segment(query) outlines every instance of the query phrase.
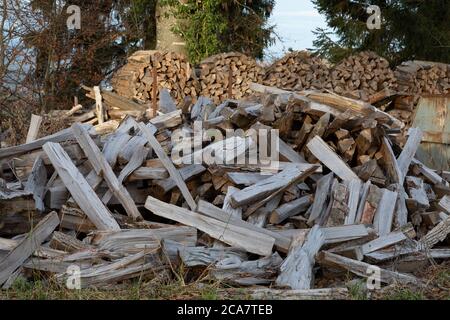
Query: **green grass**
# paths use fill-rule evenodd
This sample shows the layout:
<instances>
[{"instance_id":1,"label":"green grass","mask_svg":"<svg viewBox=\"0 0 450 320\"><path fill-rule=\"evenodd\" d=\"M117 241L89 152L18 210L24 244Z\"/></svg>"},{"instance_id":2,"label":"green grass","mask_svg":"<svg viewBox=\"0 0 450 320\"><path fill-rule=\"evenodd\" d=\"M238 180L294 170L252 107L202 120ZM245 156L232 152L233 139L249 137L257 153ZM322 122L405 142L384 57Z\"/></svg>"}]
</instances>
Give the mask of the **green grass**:
<instances>
[{"instance_id":1,"label":"green grass","mask_svg":"<svg viewBox=\"0 0 450 320\"><path fill-rule=\"evenodd\" d=\"M393 291L388 293L385 297L386 300L426 300L426 298L424 294L420 291L416 291L412 289L406 288L397 288L399 289L394 289Z\"/></svg>"}]
</instances>

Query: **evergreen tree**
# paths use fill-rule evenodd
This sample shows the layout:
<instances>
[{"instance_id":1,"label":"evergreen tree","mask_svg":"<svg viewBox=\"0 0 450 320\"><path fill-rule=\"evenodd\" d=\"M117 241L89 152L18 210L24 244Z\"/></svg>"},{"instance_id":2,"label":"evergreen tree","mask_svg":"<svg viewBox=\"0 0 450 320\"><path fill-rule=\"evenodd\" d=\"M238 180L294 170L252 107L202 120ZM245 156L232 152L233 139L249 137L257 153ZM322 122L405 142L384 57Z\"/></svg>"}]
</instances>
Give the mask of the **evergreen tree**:
<instances>
[{"instance_id":1,"label":"evergreen tree","mask_svg":"<svg viewBox=\"0 0 450 320\"><path fill-rule=\"evenodd\" d=\"M171 13L176 17L178 22L173 30L181 34L186 43L188 54L192 62L196 63L207 57L221 52L236 51L258 58L262 58L264 49L273 42L273 27L268 24L268 19L272 12L275 2L274 0L205 0L201 1L193 0L161 0L163 4L168 5L172 8Z\"/></svg>"},{"instance_id":2,"label":"evergreen tree","mask_svg":"<svg viewBox=\"0 0 450 320\"><path fill-rule=\"evenodd\" d=\"M330 30L317 29L317 38L314 43L318 53L334 62L348 55L358 51L371 50L388 59L395 65L403 61L414 59L421 60L427 60L450 63L450 0L381 0L361 1L339 0L312 0L319 12L325 16ZM381 10L382 24L380 30L368 30L366 23L370 15L366 11L369 5L378 5ZM333 42L332 32L337 36L337 40Z\"/></svg>"}]
</instances>

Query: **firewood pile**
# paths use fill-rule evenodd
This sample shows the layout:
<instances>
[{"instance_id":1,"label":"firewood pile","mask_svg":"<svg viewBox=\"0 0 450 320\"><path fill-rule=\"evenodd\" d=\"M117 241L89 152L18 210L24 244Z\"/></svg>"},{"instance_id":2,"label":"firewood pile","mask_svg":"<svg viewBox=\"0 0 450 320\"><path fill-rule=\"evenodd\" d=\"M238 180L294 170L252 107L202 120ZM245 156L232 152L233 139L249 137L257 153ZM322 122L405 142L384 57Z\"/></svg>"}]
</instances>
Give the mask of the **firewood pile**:
<instances>
[{"instance_id":1,"label":"firewood pile","mask_svg":"<svg viewBox=\"0 0 450 320\"><path fill-rule=\"evenodd\" d=\"M263 74L263 68L253 59L243 54L235 52L221 54L215 55L206 59L200 63L200 74L201 92L203 96L209 97L217 103L228 98L236 99L240 99L249 95L252 93L249 86L253 82L261 82Z\"/></svg>"},{"instance_id":2,"label":"firewood pile","mask_svg":"<svg viewBox=\"0 0 450 320\"><path fill-rule=\"evenodd\" d=\"M310 53L306 51L298 51L289 53L284 57L274 63L265 70L263 84L269 86L273 86L287 90L299 91L313 89L322 89L329 78L330 71L330 67L328 63L320 58L314 56Z\"/></svg>"},{"instance_id":3,"label":"firewood pile","mask_svg":"<svg viewBox=\"0 0 450 320\"><path fill-rule=\"evenodd\" d=\"M395 89L396 83L394 72L390 69L389 62L385 59L380 57L375 53L368 51L348 57L336 65L330 72L330 76L329 81L325 87L330 90L338 94L344 94L356 99L360 99L364 101L369 101L371 96L385 89Z\"/></svg>"},{"instance_id":4,"label":"firewood pile","mask_svg":"<svg viewBox=\"0 0 450 320\"><path fill-rule=\"evenodd\" d=\"M421 129L411 128L403 150L396 142L404 123L366 102L319 91L294 92L253 84L249 87L258 94L243 100L224 100L220 106L203 97L193 104L174 109L175 102L166 99L159 114L148 121L127 114L123 120L107 120L102 124L77 123L53 135L30 141L26 144L0 149L0 285L8 289L18 277L32 279L32 275L41 274L64 285L77 273L80 287L111 288L136 277L144 280L159 277L176 278L172 271L181 264L188 269L205 270L209 280L217 280L235 287L243 287L255 298L333 299L349 297L346 285L349 273L358 278L368 278L378 269L382 285L398 283L422 287L428 285L413 272L433 261L441 262L450 259L449 235L450 231L450 173L433 171L414 158L422 137ZM320 278L327 273L333 275L332 281ZM96 111L105 115L101 108Z\"/></svg>"},{"instance_id":5,"label":"firewood pile","mask_svg":"<svg viewBox=\"0 0 450 320\"><path fill-rule=\"evenodd\" d=\"M395 74L398 84L398 91L405 94L422 95L439 95L448 94L450 91L450 65L438 63L419 61L408 61L397 67Z\"/></svg>"},{"instance_id":6,"label":"firewood pile","mask_svg":"<svg viewBox=\"0 0 450 320\"><path fill-rule=\"evenodd\" d=\"M154 97L153 84L156 75L158 86L157 95L162 87L169 90L175 100L180 103L187 96L194 98L199 94L200 87L193 68L184 55L171 52L145 51L138 51L128 59L128 63L119 70L114 76L112 80L112 84L118 94L123 97L131 99L135 99L140 102L148 102ZM155 98L159 99L159 95Z\"/></svg>"}]
</instances>

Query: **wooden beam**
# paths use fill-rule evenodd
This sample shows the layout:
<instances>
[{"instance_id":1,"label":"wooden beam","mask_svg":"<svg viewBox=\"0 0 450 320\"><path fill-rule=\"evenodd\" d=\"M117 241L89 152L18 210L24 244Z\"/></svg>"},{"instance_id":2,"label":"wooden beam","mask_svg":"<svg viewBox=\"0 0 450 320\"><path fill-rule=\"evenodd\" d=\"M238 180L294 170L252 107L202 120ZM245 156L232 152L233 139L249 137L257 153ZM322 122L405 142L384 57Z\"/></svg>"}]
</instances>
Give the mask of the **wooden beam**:
<instances>
[{"instance_id":1,"label":"wooden beam","mask_svg":"<svg viewBox=\"0 0 450 320\"><path fill-rule=\"evenodd\" d=\"M321 137L315 136L307 145L308 148L314 156L344 181L359 180L359 178L348 166L326 143Z\"/></svg>"},{"instance_id":2,"label":"wooden beam","mask_svg":"<svg viewBox=\"0 0 450 320\"><path fill-rule=\"evenodd\" d=\"M102 96L100 90L101 89L97 86L94 86L93 89L95 95L96 107L96 112L98 123L99 124L103 124L105 121L105 114L104 107L102 101Z\"/></svg>"},{"instance_id":3,"label":"wooden beam","mask_svg":"<svg viewBox=\"0 0 450 320\"><path fill-rule=\"evenodd\" d=\"M13 274L15 270L19 268L39 247L51 234L59 224L59 219L57 213L52 212L39 222L37 226L30 232L28 236L23 238L17 246L13 250L9 252L7 256L0 261L0 286Z\"/></svg>"},{"instance_id":4,"label":"wooden beam","mask_svg":"<svg viewBox=\"0 0 450 320\"><path fill-rule=\"evenodd\" d=\"M229 213L213 205L206 201L200 200L198 204L198 212L211 218L219 220L226 223L232 224L239 227L248 229L255 232L259 232L275 239L275 244L279 250L284 252L288 252L291 242L289 238L272 231L255 225L240 219L233 218Z\"/></svg>"},{"instance_id":5,"label":"wooden beam","mask_svg":"<svg viewBox=\"0 0 450 320\"><path fill-rule=\"evenodd\" d=\"M314 197L314 201L311 210L310 216L308 220L308 224L311 225L325 213L326 209L326 203L329 196L331 192L331 188L334 177L334 173L329 173L329 174L321 178L317 183L316 191Z\"/></svg>"},{"instance_id":6,"label":"wooden beam","mask_svg":"<svg viewBox=\"0 0 450 320\"><path fill-rule=\"evenodd\" d=\"M292 164L280 173L276 175L270 177L240 191L235 193L231 197L231 202L234 207L238 207L246 205L251 204L264 198L270 195L274 192L284 187L300 177L304 172L302 169L294 164ZM312 164L310 168L314 167Z\"/></svg>"},{"instance_id":7,"label":"wooden beam","mask_svg":"<svg viewBox=\"0 0 450 320\"><path fill-rule=\"evenodd\" d=\"M125 187L121 183L116 176L114 172L104 156L98 147L80 124L74 124L72 128L77 140L90 162L93 168L99 176L102 175L111 191L124 207L127 214L129 216L136 220L143 220L143 219L132 198Z\"/></svg>"},{"instance_id":8,"label":"wooden beam","mask_svg":"<svg viewBox=\"0 0 450 320\"><path fill-rule=\"evenodd\" d=\"M60 145L49 142L44 145L43 148L61 179L82 211L87 215L92 223L100 230L121 230L118 224L114 219L111 214L98 197L95 192L72 162L68 155Z\"/></svg>"},{"instance_id":9,"label":"wooden beam","mask_svg":"<svg viewBox=\"0 0 450 320\"><path fill-rule=\"evenodd\" d=\"M196 210L197 205L181 175L174 165L170 158L167 156L164 150L151 132L150 129L141 123L137 123L141 131L148 140L150 145L157 155L169 173L170 177L174 180L179 189L192 211Z\"/></svg>"},{"instance_id":10,"label":"wooden beam","mask_svg":"<svg viewBox=\"0 0 450 320\"><path fill-rule=\"evenodd\" d=\"M400 177L400 184L403 184L405 178L408 172L410 166L421 143L423 136L423 132L418 128L411 128L409 131L409 137L407 142L402 152L397 160L401 176Z\"/></svg>"},{"instance_id":11,"label":"wooden beam","mask_svg":"<svg viewBox=\"0 0 450 320\"><path fill-rule=\"evenodd\" d=\"M227 223L190 211L186 209L163 202L152 197L148 197L145 207L156 215L181 223L188 226L194 227L216 239L235 247L241 248L249 252L264 256L268 256L272 254L272 250L275 242L275 239L266 235Z\"/></svg>"},{"instance_id":12,"label":"wooden beam","mask_svg":"<svg viewBox=\"0 0 450 320\"><path fill-rule=\"evenodd\" d=\"M38 116L33 114L31 118L30 126L28 132L27 136L26 141L27 144L32 142L36 140L38 136L40 127L43 119L41 116Z\"/></svg>"},{"instance_id":13,"label":"wooden beam","mask_svg":"<svg viewBox=\"0 0 450 320\"><path fill-rule=\"evenodd\" d=\"M381 274L380 280L382 283L391 284L395 283L408 284L421 285L422 283L420 280L413 276L384 269L371 265L367 263L358 261L341 256L328 252L323 251L318 255L317 259L320 264L333 267L338 267L351 272L361 277L367 278L374 274L366 272L369 270L379 270Z\"/></svg>"},{"instance_id":14,"label":"wooden beam","mask_svg":"<svg viewBox=\"0 0 450 320\"><path fill-rule=\"evenodd\" d=\"M285 204L273 211L270 217L270 224L279 224L291 217L299 214L306 211L312 203L312 196L308 195L293 201Z\"/></svg>"},{"instance_id":15,"label":"wooden beam","mask_svg":"<svg viewBox=\"0 0 450 320\"><path fill-rule=\"evenodd\" d=\"M398 195L398 193L394 192L384 189L382 197L380 202L378 205L377 210L375 214L374 221L374 225L380 236L386 236L391 232L393 223L394 213Z\"/></svg>"},{"instance_id":16,"label":"wooden beam","mask_svg":"<svg viewBox=\"0 0 450 320\"><path fill-rule=\"evenodd\" d=\"M320 227L316 225L309 233L305 242L302 246L296 247L291 250L288 256L281 266L280 269L280 273L276 281L277 286L286 286L296 290L304 290L311 289L313 278L313 267L315 263L314 257L317 254L324 243L325 239Z\"/></svg>"}]
</instances>

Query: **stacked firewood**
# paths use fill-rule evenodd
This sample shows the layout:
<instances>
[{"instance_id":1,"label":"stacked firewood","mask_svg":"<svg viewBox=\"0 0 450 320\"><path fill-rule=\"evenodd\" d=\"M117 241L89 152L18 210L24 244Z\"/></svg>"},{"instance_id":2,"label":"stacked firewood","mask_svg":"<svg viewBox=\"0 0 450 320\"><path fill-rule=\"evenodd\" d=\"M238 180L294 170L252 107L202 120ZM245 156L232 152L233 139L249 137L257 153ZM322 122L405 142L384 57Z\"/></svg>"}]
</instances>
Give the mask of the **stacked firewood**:
<instances>
[{"instance_id":1,"label":"stacked firewood","mask_svg":"<svg viewBox=\"0 0 450 320\"><path fill-rule=\"evenodd\" d=\"M416 61L408 61L397 67L395 74L398 84L398 90L400 93L420 95L439 95L448 94L450 91L450 65L439 63Z\"/></svg>"},{"instance_id":2,"label":"stacked firewood","mask_svg":"<svg viewBox=\"0 0 450 320\"><path fill-rule=\"evenodd\" d=\"M157 83L157 98L161 88L165 88L169 90L173 98L180 104L186 96L196 98L199 92L200 87L195 75L195 72L185 56L181 54L170 52L146 51L138 51L128 59L128 63L117 72L112 80L112 84L116 92L121 96L131 99L135 99L142 102L147 102L152 99L154 94L153 87L153 81L156 75Z\"/></svg>"},{"instance_id":3,"label":"stacked firewood","mask_svg":"<svg viewBox=\"0 0 450 320\"><path fill-rule=\"evenodd\" d=\"M325 87L330 90L338 94L343 94L347 96L366 101L369 101L371 96L385 89L395 89L396 83L394 72L390 69L389 62L385 59L372 52L364 52L351 56L345 59L335 66L331 71L329 81Z\"/></svg>"},{"instance_id":4,"label":"stacked firewood","mask_svg":"<svg viewBox=\"0 0 450 320\"><path fill-rule=\"evenodd\" d=\"M425 282L412 272L432 261L445 262L450 258L448 236L450 232L450 173L439 174L416 159L415 155L422 138L421 129L411 129L403 150L396 142L402 122L368 103L318 91L295 93L261 85L251 85L251 90L261 94L242 100L229 100L218 106L204 97L193 104L185 102L183 108L161 113L145 123L128 116L115 125L107 130L78 123L55 134L18 146L0 149L0 269L0 285L7 289L18 277L29 277L41 271L63 284L71 274L67 267L76 264L80 269L80 287L113 287L135 277L143 281L161 277L168 280L178 277L173 272L178 264L197 270L189 280L213 279L235 286L268 286L247 291L252 297L348 298L347 282L349 272L358 277L371 277L367 270L380 270L382 283L422 286ZM333 289L327 288L327 281L314 281L316 270L321 274L334 274ZM166 96L165 106L176 104ZM276 290L273 286L297 290ZM236 134L223 136L234 128Z\"/></svg>"},{"instance_id":5,"label":"stacked firewood","mask_svg":"<svg viewBox=\"0 0 450 320\"><path fill-rule=\"evenodd\" d=\"M240 99L251 94L250 85L253 82L259 83L262 79L263 69L254 59L240 53L232 52L213 56L201 62L200 66L201 72L200 80L201 84L201 91L202 95L212 98L217 103L229 99Z\"/></svg>"},{"instance_id":6,"label":"stacked firewood","mask_svg":"<svg viewBox=\"0 0 450 320\"><path fill-rule=\"evenodd\" d=\"M264 77L263 84L269 86L273 86L289 90L299 91L311 89L322 89L329 76L329 66L326 61L314 56L310 52L304 51L298 51L289 53L266 69Z\"/></svg>"}]
</instances>

